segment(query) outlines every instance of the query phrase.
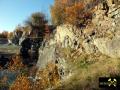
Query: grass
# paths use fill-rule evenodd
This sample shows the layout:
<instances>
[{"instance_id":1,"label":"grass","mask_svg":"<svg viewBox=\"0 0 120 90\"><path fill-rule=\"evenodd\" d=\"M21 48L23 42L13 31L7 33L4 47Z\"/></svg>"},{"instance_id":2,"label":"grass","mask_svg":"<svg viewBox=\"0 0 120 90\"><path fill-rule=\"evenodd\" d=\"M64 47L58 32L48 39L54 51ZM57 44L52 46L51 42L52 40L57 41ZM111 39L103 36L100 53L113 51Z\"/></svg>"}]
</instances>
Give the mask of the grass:
<instances>
[{"instance_id":1,"label":"grass","mask_svg":"<svg viewBox=\"0 0 120 90\"><path fill-rule=\"evenodd\" d=\"M22 68L21 72L23 76L21 76L16 79L11 87L11 90L17 90L16 87L22 88L26 90L36 90L39 88L41 89L39 90L44 90L42 89L51 86L56 86L54 87L55 89L53 90L101 90L99 87L99 80L98 82L99 77L120 76L120 59L116 59L110 58L104 55L100 54L96 55L98 54L92 55L94 54L87 54L83 53L76 58L75 61L71 56L70 58L71 54L76 50L74 50L70 48L59 48L60 53L59 54L66 59L68 66L68 67L71 71L72 75L68 78L65 79L61 81L63 83L58 83L60 79L58 74L54 74L57 72L57 68L51 63L49 63L47 67L39 73L39 76L43 77L41 78L43 79L39 81L34 83L29 81L25 75L29 75L29 73L32 73L32 75L34 70L35 72L35 69L24 69ZM13 57L14 64L9 68L13 67L17 67L16 68L12 68L12 70L21 69L21 67L23 67L20 62L20 58L16 58L18 57L14 58ZM25 85L23 84L19 85L16 83L25 83ZM50 70L52 72L50 76L49 75ZM33 85L33 89L31 89L31 84ZM32 72L27 72L30 70ZM48 82L48 78L50 79ZM42 84L43 88L41 86ZM12 49L12 46L11 47Z\"/></svg>"},{"instance_id":2,"label":"grass","mask_svg":"<svg viewBox=\"0 0 120 90\"><path fill-rule=\"evenodd\" d=\"M120 74L120 59L114 59L101 54L97 56L98 55L91 55L83 54L81 55L74 60L74 63L71 57L71 59L66 58L68 62L70 68L69 68L72 72L72 76L62 82L65 84L61 86L58 85L55 89L56 90L61 90L59 89L66 90L102 90L99 87L99 80L98 82L99 77L104 77L115 76L119 76ZM64 49L62 53L64 55L62 56L66 56L64 54L68 53L68 51L70 55L71 53L69 48L65 49Z\"/></svg>"}]
</instances>

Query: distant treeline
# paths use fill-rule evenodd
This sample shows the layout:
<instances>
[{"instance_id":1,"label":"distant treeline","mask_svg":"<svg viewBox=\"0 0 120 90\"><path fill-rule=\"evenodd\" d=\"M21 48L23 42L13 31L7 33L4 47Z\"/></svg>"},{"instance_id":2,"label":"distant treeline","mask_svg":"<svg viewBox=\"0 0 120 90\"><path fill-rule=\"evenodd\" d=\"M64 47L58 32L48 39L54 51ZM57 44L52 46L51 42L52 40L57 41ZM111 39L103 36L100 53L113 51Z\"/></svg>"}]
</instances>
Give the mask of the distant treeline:
<instances>
[{"instance_id":1,"label":"distant treeline","mask_svg":"<svg viewBox=\"0 0 120 90\"><path fill-rule=\"evenodd\" d=\"M5 31L4 30L1 34L0 32L0 38L8 38L8 36L9 32Z\"/></svg>"}]
</instances>

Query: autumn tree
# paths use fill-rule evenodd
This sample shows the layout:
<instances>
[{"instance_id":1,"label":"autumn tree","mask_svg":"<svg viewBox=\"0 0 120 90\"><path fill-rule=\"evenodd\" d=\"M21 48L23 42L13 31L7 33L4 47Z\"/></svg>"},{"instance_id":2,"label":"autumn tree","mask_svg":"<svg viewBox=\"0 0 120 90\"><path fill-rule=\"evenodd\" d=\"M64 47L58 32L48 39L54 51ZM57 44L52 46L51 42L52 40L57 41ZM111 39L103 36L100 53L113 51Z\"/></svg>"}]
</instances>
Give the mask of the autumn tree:
<instances>
[{"instance_id":1,"label":"autumn tree","mask_svg":"<svg viewBox=\"0 0 120 90\"><path fill-rule=\"evenodd\" d=\"M22 62L22 59L19 54L15 54L17 55L12 56L8 65L8 70L11 71L15 71L20 70L25 67Z\"/></svg>"},{"instance_id":2,"label":"autumn tree","mask_svg":"<svg viewBox=\"0 0 120 90\"><path fill-rule=\"evenodd\" d=\"M65 13L65 8L68 6L72 5L72 4L74 0L54 0L54 4L55 5L51 6L51 12L50 10L51 14L52 22L54 25L59 25L64 23L65 21L66 16Z\"/></svg>"},{"instance_id":3,"label":"autumn tree","mask_svg":"<svg viewBox=\"0 0 120 90\"><path fill-rule=\"evenodd\" d=\"M93 3L93 1L91 0L88 1L90 2L84 2L87 0L55 0L55 4L54 2L53 6L51 6L51 13L52 21L54 25L58 25L66 23L71 24L77 26L81 26L87 24L88 19L91 19L92 18L92 14L91 10L87 10L90 8L85 7L89 5L89 3Z\"/></svg>"},{"instance_id":4,"label":"autumn tree","mask_svg":"<svg viewBox=\"0 0 120 90\"><path fill-rule=\"evenodd\" d=\"M61 0L55 0L55 2L53 6L51 6L51 13L52 23L55 25L59 25L63 23L64 22L64 18L65 14L64 16L65 7ZM66 3L65 1L64 3Z\"/></svg>"},{"instance_id":5,"label":"autumn tree","mask_svg":"<svg viewBox=\"0 0 120 90\"><path fill-rule=\"evenodd\" d=\"M73 25L79 25L83 23L84 21L83 17L84 19L84 13L83 15L84 11L84 7L83 3L76 3L70 7L66 7L65 13L67 18L66 17L65 22L69 23Z\"/></svg>"}]
</instances>

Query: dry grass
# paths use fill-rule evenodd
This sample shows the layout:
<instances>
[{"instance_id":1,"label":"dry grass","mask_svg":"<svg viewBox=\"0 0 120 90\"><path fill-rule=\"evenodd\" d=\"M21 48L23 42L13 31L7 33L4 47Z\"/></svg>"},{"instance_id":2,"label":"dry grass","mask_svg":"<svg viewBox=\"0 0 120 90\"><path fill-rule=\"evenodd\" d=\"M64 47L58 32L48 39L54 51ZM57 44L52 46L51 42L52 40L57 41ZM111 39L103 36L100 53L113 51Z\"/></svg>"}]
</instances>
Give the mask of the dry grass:
<instances>
[{"instance_id":1,"label":"dry grass","mask_svg":"<svg viewBox=\"0 0 120 90\"><path fill-rule=\"evenodd\" d=\"M58 68L54 63L50 62L47 64L46 68L42 69L37 72L37 76L41 78L39 79L38 79L34 82L28 79L28 76L32 76L34 77L36 73L37 68L35 67L34 67L27 69L27 72L30 74L20 74L14 82L10 87L10 90L44 90L47 88L53 88L51 87L57 88L54 90L61 90L59 89L66 90L74 90L72 89L79 90L100 90L99 85L98 87L99 82L98 81L99 77L103 77L116 76L120 75L120 63L119 59L113 59L101 54L87 55L89 54L82 54L76 58L74 62L73 61L71 57L70 60L67 60L67 61L69 65L69 70L70 68L72 72L72 76L67 79L66 79L63 81L61 81L63 85L60 84L60 77L58 73ZM23 66L21 62L21 59L18 54L18 56L15 56L12 61L9 65L9 70L11 70L15 71L16 70L23 69ZM61 53L59 54L61 55L65 57L68 59L70 58L65 56L68 54L70 56L72 52L72 50L68 48L68 49L63 48ZM4 77L3 81L0 81L4 84L6 82L7 78L5 77Z\"/></svg>"},{"instance_id":2,"label":"dry grass","mask_svg":"<svg viewBox=\"0 0 120 90\"><path fill-rule=\"evenodd\" d=\"M38 73L37 72L38 77L42 78L40 79L35 80L37 81L33 81L27 77L31 77L30 76L34 78L36 76L36 72L38 69L37 70L36 66L30 67L29 68L25 66L22 64L22 60L20 56L21 55L15 55L14 57L13 55L11 62L9 63L8 70L9 71L19 72L16 79L12 84L9 89L12 90L45 90L46 88L50 88L57 85L60 79L60 77L58 73L58 69L56 65L55 64L51 62L47 64L46 68L39 70ZM5 76L4 79L3 77L1 81L0 79L0 83L2 83L0 85L4 86L8 84L5 83L7 82L7 78Z\"/></svg>"},{"instance_id":3,"label":"dry grass","mask_svg":"<svg viewBox=\"0 0 120 90\"><path fill-rule=\"evenodd\" d=\"M27 77L27 76L20 75L20 77L19 75L13 84L10 88L10 90L32 90L32 84L28 78Z\"/></svg>"},{"instance_id":4,"label":"dry grass","mask_svg":"<svg viewBox=\"0 0 120 90\"><path fill-rule=\"evenodd\" d=\"M47 67L45 69L41 70L37 73L37 76L41 78L42 79L39 79L36 83L35 81L34 90L44 90L46 88L52 87L57 85L60 79L60 77L58 73L58 69L56 65L52 63L48 63Z\"/></svg>"},{"instance_id":5,"label":"dry grass","mask_svg":"<svg viewBox=\"0 0 120 90\"><path fill-rule=\"evenodd\" d=\"M72 89L79 90L100 90L99 85L99 77L104 77L115 76L119 76L120 74L120 60L118 59L116 59L110 58L104 55L100 54L89 55L84 53L85 54L83 54L76 58L75 62L72 62L72 58L70 61L69 59L69 66L72 72L72 76L62 82L65 83L62 86L60 85L59 84L55 90L61 90L59 89L66 90L74 90Z\"/></svg>"}]
</instances>

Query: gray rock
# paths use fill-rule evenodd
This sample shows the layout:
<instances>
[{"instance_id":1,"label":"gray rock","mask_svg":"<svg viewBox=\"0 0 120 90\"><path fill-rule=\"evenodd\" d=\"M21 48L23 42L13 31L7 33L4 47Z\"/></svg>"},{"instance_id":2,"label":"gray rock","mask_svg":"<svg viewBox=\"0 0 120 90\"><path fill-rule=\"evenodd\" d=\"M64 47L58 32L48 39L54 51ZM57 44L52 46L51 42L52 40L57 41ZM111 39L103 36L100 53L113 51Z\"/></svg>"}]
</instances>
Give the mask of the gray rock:
<instances>
[{"instance_id":1,"label":"gray rock","mask_svg":"<svg viewBox=\"0 0 120 90\"><path fill-rule=\"evenodd\" d=\"M39 69L45 68L48 63L53 61L51 60L54 60L55 56L54 55L55 51L55 47L53 46L47 48L46 46L43 50L41 54L41 50L39 50L40 55L38 59L37 66Z\"/></svg>"}]
</instances>

